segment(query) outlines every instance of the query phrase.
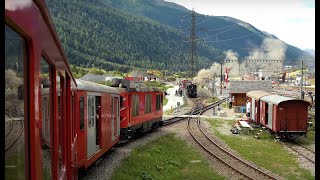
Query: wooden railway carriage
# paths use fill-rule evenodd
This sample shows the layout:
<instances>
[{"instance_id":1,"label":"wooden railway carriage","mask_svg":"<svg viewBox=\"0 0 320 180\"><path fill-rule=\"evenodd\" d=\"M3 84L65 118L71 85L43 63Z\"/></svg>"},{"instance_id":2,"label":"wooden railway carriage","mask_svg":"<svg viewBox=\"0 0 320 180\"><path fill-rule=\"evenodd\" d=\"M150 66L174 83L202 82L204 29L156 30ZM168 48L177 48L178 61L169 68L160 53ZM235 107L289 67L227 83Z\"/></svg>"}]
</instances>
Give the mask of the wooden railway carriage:
<instances>
[{"instance_id":1,"label":"wooden railway carriage","mask_svg":"<svg viewBox=\"0 0 320 180\"><path fill-rule=\"evenodd\" d=\"M263 96L271 95L271 94L265 91L257 90L253 90L255 91L251 91L246 94L247 98L251 104L251 117L250 117L253 122L255 122L255 124L260 124L260 98L265 97Z\"/></svg>"},{"instance_id":2,"label":"wooden railway carriage","mask_svg":"<svg viewBox=\"0 0 320 180\"><path fill-rule=\"evenodd\" d=\"M286 137L290 139L293 139L306 134L307 130L308 109L309 103L302 100L281 96L277 95L268 95L260 98L260 120L261 124L265 126L275 133L281 137Z\"/></svg>"},{"instance_id":3,"label":"wooden railway carriage","mask_svg":"<svg viewBox=\"0 0 320 180\"><path fill-rule=\"evenodd\" d=\"M120 118L119 114L120 102L120 92L115 88L94 83L82 80L77 80L77 87L73 89L74 95L74 113L76 130L78 138L77 156L78 168L86 168L88 167L118 142L120 137Z\"/></svg>"},{"instance_id":4,"label":"wooden railway carriage","mask_svg":"<svg viewBox=\"0 0 320 180\"><path fill-rule=\"evenodd\" d=\"M112 87L118 87L121 97L120 117L121 139L122 142L127 141L130 137L136 133L141 133L157 127L162 119L163 111L163 93L156 88L151 88L147 86L141 82L135 82L127 80L120 79L116 79L113 83Z\"/></svg>"},{"instance_id":5,"label":"wooden railway carriage","mask_svg":"<svg viewBox=\"0 0 320 180\"><path fill-rule=\"evenodd\" d=\"M21 136L11 145L6 147L5 162L5 171L6 179L28 179L32 180L49 179L77 179L75 159L76 137L71 114L71 86L75 86L75 82L73 78L63 50L49 15L46 4L43 0L27 0L23 1L11 0L5 0L5 85L6 89L5 94L5 108L6 112L5 119L6 124L14 120L20 122L21 130ZM6 142L13 140L9 133L6 137ZM46 135L41 132L45 127L47 131ZM47 146L42 140L44 136L47 141ZM41 95L46 94L46 99ZM60 90L60 96L57 95ZM12 128L18 128L17 125Z\"/></svg>"}]
</instances>

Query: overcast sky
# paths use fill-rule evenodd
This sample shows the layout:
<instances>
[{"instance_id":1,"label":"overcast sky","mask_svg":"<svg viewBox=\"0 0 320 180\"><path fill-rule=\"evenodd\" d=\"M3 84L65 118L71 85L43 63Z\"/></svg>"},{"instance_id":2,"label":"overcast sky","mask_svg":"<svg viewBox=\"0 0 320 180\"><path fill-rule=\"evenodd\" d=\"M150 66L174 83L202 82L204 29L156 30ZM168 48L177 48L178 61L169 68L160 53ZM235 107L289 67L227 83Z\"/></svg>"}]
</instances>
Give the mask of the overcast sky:
<instances>
[{"instance_id":1,"label":"overcast sky","mask_svg":"<svg viewBox=\"0 0 320 180\"><path fill-rule=\"evenodd\" d=\"M229 16L246 22L252 25L262 31L266 31L276 36L280 39L291 45L304 49L315 49L315 6L314 4L315 0L165 0L170 2L174 2L183 6L191 10L193 7L197 13L208 15L223 16Z\"/></svg>"}]
</instances>

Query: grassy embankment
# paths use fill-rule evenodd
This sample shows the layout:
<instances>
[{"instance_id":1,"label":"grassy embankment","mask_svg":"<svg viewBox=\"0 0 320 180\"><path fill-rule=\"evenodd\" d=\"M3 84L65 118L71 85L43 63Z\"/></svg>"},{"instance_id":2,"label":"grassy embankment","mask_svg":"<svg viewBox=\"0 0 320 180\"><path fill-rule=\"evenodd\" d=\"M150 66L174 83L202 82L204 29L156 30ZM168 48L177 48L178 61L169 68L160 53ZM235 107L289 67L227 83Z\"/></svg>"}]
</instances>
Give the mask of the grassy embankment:
<instances>
[{"instance_id":1,"label":"grassy embankment","mask_svg":"<svg viewBox=\"0 0 320 180\"><path fill-rule=\"evenodd\" d=\"M300 167L293 154L289 153L284 147L282 143L276 142L274 141L274 137L264 131L260 136L260 139L253 138L253 135L234 135L230 132L226 134L227 133L221 133L221 127L229 127L231 128L235 121L231 121L218 119L207 119L213 128L213 132L226 143L230 147L235 150L244 158L252 162L257 165L269 170L276 174L287 179L314 179L310 172Z\"/></svg>"},{"instance_id":2,"label":"grassy embankment","mask_svg":"<svg viewBox=\"0 0 320 180\"><path fill-rule=\"evenodd\" d=\"M121 166L115 170L111 179L141 179L145 180L158 179L164 180L169 179L226 179L220 176L212 169L209 166L205 159L194 149L186 144L184 141L177 138L172 134L168 134L145 145L134 149L131 153L131 155L125 158Z\"/></svg>"}]
</instances>

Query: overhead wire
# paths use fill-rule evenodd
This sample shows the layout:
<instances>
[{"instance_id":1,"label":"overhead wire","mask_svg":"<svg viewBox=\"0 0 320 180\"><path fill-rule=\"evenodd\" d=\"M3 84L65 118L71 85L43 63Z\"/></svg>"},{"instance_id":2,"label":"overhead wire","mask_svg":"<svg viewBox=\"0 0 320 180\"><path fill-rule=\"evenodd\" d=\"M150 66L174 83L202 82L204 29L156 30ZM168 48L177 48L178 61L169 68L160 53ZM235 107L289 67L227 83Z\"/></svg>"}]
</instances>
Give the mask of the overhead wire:
<instances>
[{"instance_id":1,"label":"overhead wire","mask_svg":"<svg viewBox=\"0 0 320 180\"><path fill-rule=\"evenodd\" d=\"M237 26L233 27L224 31L217 33L216 34L205 37L203 38L205 39L218 35L224 33L233 29L238 28L236 27Z\"/></svg>"}]
</instances>

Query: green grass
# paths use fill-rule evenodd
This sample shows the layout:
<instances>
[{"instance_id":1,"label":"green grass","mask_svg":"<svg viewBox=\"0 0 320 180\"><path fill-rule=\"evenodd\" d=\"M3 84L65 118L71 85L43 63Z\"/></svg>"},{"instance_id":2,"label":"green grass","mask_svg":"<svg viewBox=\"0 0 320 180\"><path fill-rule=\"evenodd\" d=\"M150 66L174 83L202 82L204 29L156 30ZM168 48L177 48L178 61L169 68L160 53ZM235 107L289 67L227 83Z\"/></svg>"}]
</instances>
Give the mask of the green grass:
<instances>
[{"instance_id":1,"label":"green grass","mask_svg":"<svg viewBox=\"0 0 320 180\"><path fill-rule=\"evenodd\" d=\"M159 89L161 91L165 91L170 87L166 85L166 83L155 81L143 81L143 83L150 87L155 87Z\"/></svg>"},{"instance_id":2,"label":"green grass","mask_svg":"<svg viewBox=\"0 0 320 180\"><path fill-rule=\"evenodd\" d=\"M24 171L25 173L24 166L24 149L22 148L17 152L16 152L9 157L6 157L5 160L5 179L7 180L24 179L25 176Z\"/></svg>"},{"instance_id":3,"label":"green grass","mask_svg":"<svg viewBox=\"0 0 320 180\"><path fill-rule=\"evenodd\" d=\"M165 106L168 102L168 100L165 96L163 99L163 106Z\"/></svg>"},{"instance_id":4,"label":"green grass","mask_svg":"<svg viewBox=\"0 0 320 180\"><path fill-rule=\"evenodd\" d=\"M158 179L162 180L173 179L226 179L218 175L214 170L210 168L208 164L202 156L195 150L189 146L182 140L175 138L173 134L168 134L146 145L137 148L133 150L130 156L124 159L122 165L118 168L114 172L111 179L115 180L122 179L141 179L145 180L150 179Z\"/></svg>"},{"instance_id":5,"label":"green grass","mask_svg":"<svg viewBox=\"0 0 320 180\"><path fill-rule=\"evenodd\" d=\"M230 128L234 121L223 120L213 119L208 119L208 120L213 128L214 134L221 138L230 147L238 152L243 158L248 160L259 166L263 167L287 179L316 179L310 172L300 167L298 163L295 159L295 156L287 151L281 143L275 142L273 136L265 132L262 133L259 139L254 138L253 135L233 135L230 131L230 135L223 134L216 130L220 127L226 122Z\"/></svg>"},{"instance_id":6,"label":"green grass","mask_svg":"<svg viewBox=\"0 0 320 180\"><path fill-rule=\"evenodd\" d=\"M209 103L212 103L217 101L220 99L218 97L214 96L215 97L210 97L205 100Z\"/></svg>"},{"instance_id":7,"label":"green grass","mask_svg":"<svg viewBox=\"0 0 320 180\"><path fill-rule=\"evenodd\" d=\"M224 102L225 103L220 104L220 106L222 109L227 108L229 108L228 103Z\"/></svg>"}]
</instances>

